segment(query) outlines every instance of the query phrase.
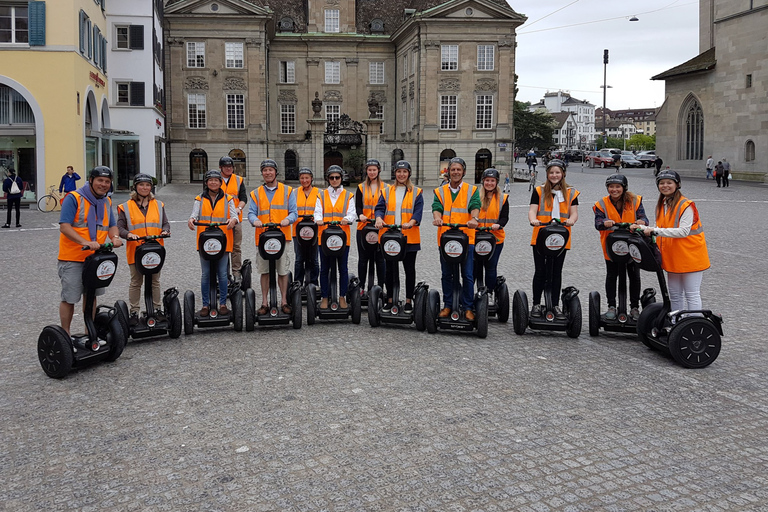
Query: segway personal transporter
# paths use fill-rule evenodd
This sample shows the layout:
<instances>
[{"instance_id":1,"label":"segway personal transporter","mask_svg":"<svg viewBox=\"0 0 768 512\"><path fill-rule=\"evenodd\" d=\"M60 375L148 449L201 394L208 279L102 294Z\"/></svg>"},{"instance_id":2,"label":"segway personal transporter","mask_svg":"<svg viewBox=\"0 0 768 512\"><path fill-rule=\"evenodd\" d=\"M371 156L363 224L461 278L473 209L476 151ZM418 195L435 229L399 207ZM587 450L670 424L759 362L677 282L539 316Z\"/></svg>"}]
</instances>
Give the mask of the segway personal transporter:
<instances>
[{"instance_id":1,"label":"segway personal transporter","mask_svg":"<svg viewBox=\"0 0 768 512\"><path fill-rule=\"evenodd\" d=\"M201 317L195 308L195 295L191 290L187 290L184 295L184 335L192 335L195 325L202 328L227 326L232 323L235 331L243 331L243 294L239 286L236 286L233 278L229 276L228 296L231 306L229 314L219 314L217 308L219 304L218 279L215 269L216 262L227 255L226 248L227 242L226 235L219 226L226 225L225 223L195 221L193 225L206 226L199 239L200 254L210 264L210 284L209 288L210 306L209 316Z\"/></svg>"},{"instance_id":2,"label":"segway personal transporter","mask_svg":"<svg viewBox=\"0 0 768 512\"><path fill-rule=\"evenodd\" d=\"M544 226L539 230L536 241L535 248L538 253L544 255L546 272L543 296L545 302L541 317L537 318L530 317L529 313L527 296L523 290L518 289L513 296L513 328L516 334L523 335L528 327L541 330L564 331L570 338L576 338L580 335L582 324L581 304L578 296L579 290L572 286L567 287L562 290L561 299L565 318L556 318L554 298L558 290L552 289L552 282L555 258L565 250L570 234L567 228L562 225L558 219L553 219L551 223Z\"/></svg>"},{"instance_id":3,"label":"segway personal transporter","mask_svg":"<svg viewBox=\"0 0 768 512\"><path fill-rule=\"evenodd\" d=\"M630 256L641 270L656 273L659 282L663 303L649 303L643 310L637 322L636 331L641 341L649 348L666 352L680 365L687 368L704 368L716 360L721 350L722 325L723 321L721 315L714 313L710 310L682 310L672 311L667 284L661 262L661 256L654 239L637 233L633 233L628 240Z\"/></svg>"},{"instance_id":4,"label":"segway personal transporter","mask_svg":"<svg viewBox=\"0 0 768 512\"><path fill-rule=\"evenodd\" d=\"M379 247L379 231L375 226L373 220L368 220L362 230L363 242L363 249L366 253L368 257L367 270L367 290L360 289L361 299L361 307L368 308L370 293L375 283L376 265L376 258ZM380 293L380 298L385 299L383 291L379 285Z\"/></svg>"},{"instance_id":5,"label":"segway personal transporter","mask_svg":"<svg viewBox=\"0 0 768 512\"><path fill-rule=\"evenodd\" d=\"M627 266L631 261L628 241L631 235L629 229L630 223L614 223L615 229L608 234L606 240L606 251L610 260L618 265L618 281L617 312L615 319L607 319L605 315L601 315L601 297L599 292L594 291L589 294L589 330L590 336L599 336L600 327L609 332L615 332L636 333L637 322L632 318L627 307ZM643 309L649 304L654 303L656 293L653 288L647 288L643 291L640 302Z\"/></svg>"},{"instance_id":6,"label":"segway personal transporter","mask_svg":"<svg viewBox=\"0 0 768 512\"><path fill-rule=\"evenodd\" d=\"M332 320L346 320L349 316L354 324L359 324L361 319L361 299L359 291L359 281L351 273L347 296L348 308L341 308L339 301L338 288L338 273L337 269L341 253L346 246L347 237L346 232L340 227L341 221L330 221L325 223L326 227L322 234L320 244L321 249L330 260L330 267L328 309L319 309L319 294L316 286L311 282L307 287L307 325L314 325L316 318Z\"/></svg>"},{"instance_id":7,"label":"segway personal transporter","mask_svg":"<svg viewBox=\"0 0 768 512\"><path fill-rule=\"evenodd\" d=\"M304 215L296 226L296 234L294 241L298 244L298 248L302 255L302 259L304 274L303 282L298 283L301 289L301 298L302 302L306 301L308 285L312 282L311 276L314 270L315 252L317 251L318 231L318 227L314 220L312 215Z\"/></svg>"},{"instance_id":8,"label":"segway personal transporter","mask_svg":"<svg viewBox=\"0 0 768 512\"><path fill-rule=\"evenodd\" d=\"M113 244L107 243L101 245L95 252L84 260L82 279L85 296L84 320L87 332L70 336L60 325L49 325L44 328L38 339L38 357L43 370L50 378L63 378L74 368L80 368L98 361L113 362L119 358L125 348L127 327L122 322L118 310L126 306L123 301L117 301L114 307L99 305L96 309L95 318L93 314L94 301L97 289L108 287L112 281L117 267L118 257L112 252ZM89 250L86 245L82 250Z\"/></svg>"},{"instance_id":9,"label":"segway personal transporter","mask_svg":"<svg viewBox=\"0 0 768 512\"><path fill-rule=\"evenodd\" d=\"M256 323L260 325L283 325L292 323L294 329L300 329L302 325L301 286L299 282L295 281L289 283L288 292L288 301L292 309L291 315L283 313L278 302L276 263L284 253L286 246L285 234L280 228L280 223L263 223L265 231L260 234L258 250L261 257L269 262L269 269L268 312L263 315L258 315L255 291L251 287L245 291L245 331L253 331Z\"/></svg>"},{"instance_id":10,"label":"segway personal transporter","mask_svg":"<svg viewBox=\"0 0 768 512\"><path fill-rule=\"evenodd\" d=\"M368 317L371 327L377 327L384 323L407 325L415 323L417 330L422 331L426 330L425 308L429 286L423 282L418 282L414 290L413 307L412 312L405 312L403 302L399 300L400 296L400 263L405 259L407 243L406 236L402 233L401 226L385 224L384 228L388 228L381 236L380 244L386 265L393 265L394 272L393 277L392 302L390 310L384 310L384 304L383 289L378 285L372 286L369 290Z\"/></svg>"},{"instance_id":11,"label":"segway personal transporter","mask_svg":"<svg viewBox=\"0 0 768 512\"><path fill-rule=\"evenodd\" d=\"M475 321L467 320L461 309L461 297L462 293L461 278L461 267L468 257L469 243L469 236L458 228L467 227L467 224L445 223L442 225L450 228L440 236L440 247L441 255L451 267L453 286L451 312L447 318L439 318L440 304L440 293L433 288L428 291L425 319L427 332L436 333L438 329L470 332L476 329L478 338L486 338L488 330L488 296L485 287L476 293L474 298L475 310Z\"/></svg>"},{"instance_id":12,"label":"segway personal transporter","mask_svg":"<svg viewBox=\"0 0 768 512\"><path fill-rule=\"evenodd\" d=\"M495 283L489 283L493 288L494 295L496 299L494 304L489 304L488 309L488 315L497 317L500 322L507 322L510 312L509 293L505 277L498 275ZM489 227L476 228L475 241L474 258L478 263L483 264L491 258L495 253L497 242L495 235L492 234ZM484 293L488 294L488 286L484 284L483 266L480 265L475 267L474 279L479 294L482 288Z\"/></svg>"},{"instance_id":13,"label":"segway personal transporter","mask_svg":"<svg viewBox=\"0 0 768 512\"><path fill-rule=\"evenodd\" d=\"M165 290L163 298L164 312L155 310L152 295L152 276L162 270L166 253L164 246L157 242L157 239L169 237L171 235L150 235L134 239L127 239L128 243L142 243L136 248L135 257L136 270L144 276L144 300L146 310L139 316L137 326L128 324L129 312L127 306L124 301L120 301L121 305L119 312L128 327L127 336L137 339L167 335L173 339L179 338L182 330L182 312L178 297L179 293L177 288L173 287Z\"/></svg>"}]
</instances>

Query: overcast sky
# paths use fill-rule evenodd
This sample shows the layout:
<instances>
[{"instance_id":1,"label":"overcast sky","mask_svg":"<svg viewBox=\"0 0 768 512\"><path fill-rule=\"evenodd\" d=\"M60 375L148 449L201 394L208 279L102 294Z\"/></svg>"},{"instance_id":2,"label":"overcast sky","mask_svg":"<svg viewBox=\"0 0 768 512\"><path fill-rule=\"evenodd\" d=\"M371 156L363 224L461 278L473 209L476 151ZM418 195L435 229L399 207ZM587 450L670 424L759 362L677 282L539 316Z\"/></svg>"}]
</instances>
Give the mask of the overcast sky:
<instances>
[{"instance_id":1,"label":"overcast sky","mask_svg":"<svg viewBox=\"0 0 768 512\"><path fill-rule=\"evenodd\" d=\"M650 108L660 106L664 100L664 82L649 80L655 75L695 57L698 53L698 0L688 0L533 0L507 0L511 7L529 19L517 30L516 69L519 91L517 100L535 103L542 99L546 91L568 90L573 97L591 102L597 107L602 107L603 49L609 49L610 53L607 75L608 90L606 104L608 109ZM634 14L640 21L629 22Z\"/></svg>"}]
</instances>

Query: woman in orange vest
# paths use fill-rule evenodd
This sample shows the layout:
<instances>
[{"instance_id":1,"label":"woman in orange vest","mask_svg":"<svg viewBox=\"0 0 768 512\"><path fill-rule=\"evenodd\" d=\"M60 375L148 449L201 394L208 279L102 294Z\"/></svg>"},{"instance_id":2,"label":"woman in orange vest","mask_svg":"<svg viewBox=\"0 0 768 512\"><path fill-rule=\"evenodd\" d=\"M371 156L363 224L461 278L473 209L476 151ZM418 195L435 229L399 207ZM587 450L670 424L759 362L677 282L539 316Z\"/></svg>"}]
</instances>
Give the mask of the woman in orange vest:
<instances>
[{"instance_id":1,"label":"woman in orange vest","mask_svg":"<svg viewBox=\"0 0 768 512\"><path fill-rule=\"evenodd\" d=\"M648 226L648 222L642 202L642 197L634 194L628 190L628 181L625 175L618 174L612 174L606 180L608 195L597 201L593 207L595 218L595 227L599 232L607 270L605 285L608 309L604 317L609 320L615 320L617 316L616 301L619 265L610 260L605 246L608 235L616 223L628 223ZM631 260L626 268L629 284L630 316L636 322L639 318L639 305L641 285L639 268Z\"/></svg>"},{"instance_id":2,"label":"woman in orange vest","mask_svg":"<svg viewBox=\"0 0 768 512\"><path fill-rule=\"evenodd\" d=\"M234 197L224 193L221 188L223 181L220 171L216 169L212 169L205 173L205 191L196 197L192 213L188 221L189 230L197 230L198 250L200 250L199 243L200 234L205 230L207 226L195 226L194 221L213 223L227 223L222 227L227 239L226 252L231 254L233 247L233 228L239 221ZM229 258L228 254L217 261L216 273L219 287L219 302L218 313L222 315L228 314L229 310L226 305L228 286L228 266ZM208 317L211 307L209 289L210 285L210 263L200 255L200 259L202 272L201 287L203 306L199 313L199 317Z\"/></svg>"},{"instance_id":3,"label":"woman in orange vest","mask_svg":"<svg viewBox=\"0 0 768 512\"><path fill-rule=\"evenodd\" d=\"M504 227L509 221L509 213L508 194L502 193L500 186L499 188L500 174L496 168L488 168L482 174L482 187L480 194L482 205L479 216L479 227L490 227L492 234L496 237L497 243L493 256L483 263L475 259L474 277L485 274L484 282L489 292L489 304L493 304L494 299L493 294L498 274L497 269L499 258L504 246L505 236Z\"/></svg>"},{"instance_id":4,"label":"woman in orange vest","mask_svg":"<svg viewBox=\"0 0 768 512\"><path fill-rule=\"evenodd\" d=\"M167 218L163 203L157 200L152 192L153 181L152 177L146 174L140 173L135 176L133 182L133 190L130 195L130 200L118 206L118 216L117 225L121 238L128 240L134 240L140 237L164 234L170 234L170 224ZM138 243L128 243L126 247L126 256L130 272L129 298L130 312L129 324L137 325L140 308L141 288L145 277L136 269L135 260L135 253ZM152 296L155 309L158 313L158 318L162 320L160 312L162 310L160 280L161 271L152 275ZM164 245L163 239L158 239L159 244Z\"/></svg>"},{"instance_id":5,"label":"woman in orange vest","mask_svg":"<svg viewBox=\"0 0 768 512\"><path fill-rule=\"evenodd\" d=\"M383 224L394 224L401 225L403 233L406 237L406 252L403 264L405 275L405 282L406 302L404 306L404 312L409 313L413 311L412 301L416 282L415 264L417 253L420 249L420 225L422 218L424 202L421 189L413 185L410 179L412 170L409 162L401 160L397 163L395 171L395 184L388 186L382 191L375 209L376 227L384 231ZM395 272L399 272L399 265L386 265L386 286L389 299L383 309L388 312L392 307L392 298Z\"/></svg>"},{"instance_id":6,"label":"woman in orange vest","mask_svg":"<svg viewBox=\"0 0 768 512\"><path fill-rule=\"evenodd\" d=\"M578 219L578 190L568 186L565 180L566 172L565 163L558 159L553 159L548 161L546 168L546 183L542 186L537 186L531 195L528 217L530 225L534 227L530 243L533 249L535 268L532 286L533 290L533 306L531 312L532 317L540 317L542 313L540 304L545 282L546 272L544 256L539 254L535 247L537 237L542 225L547 224L554 218L559 219L566 227L570 233L572 227ZM552 285L555 315L559 320L565 317L558 305L562 280L562 272L566 251L564 251L555 259L552 280ZM570 236L565 248L570 250L571 238Z\"/></svg>"},{"instance_id":7,"label":"woman in orange vest","mask_svg":"<svg viewBox=\"0 0 768 512\"><path fill-rule=\"evenodd\" d=\"M303 167L299 169L299 181L301 186L295 189L298 218L294 226L294 238L298 237L297 227L298 223L302 221L304 216L313 216L317 200L320 196L320 191L317 187L313 186L313 171L307 167ZM294 280L304 284L305 273L304 266L304 255L299 243L294 244L295 253ZM312 255L312 260L310 276L310 282L318 286L319 267L317 249L316 247Z\"/></svg>"},{"instance_id":8,"label":"woman in orange vest","mask_svg":"<svg viewBox=\"0 0 768 512\"><path fill-rule=\"evenodd\" d=\"M681 195L681 181L677 171L665 170L657 174L656 181L660 194L656 209L656 227L636 226L643 228L645 234L660 237L657 242L662 258L662 266L666 271L672 310L700 310L702 306L700 288L704 270L708 269L710 265L704 232L699 213L693 201Z\"/></svg>"},{"instance_id":9,"label":"woman in orange vest","mask_svg":"<svg viewBox=\"0 0 768 512\"><path fill-rule=\"evenodd\" d=\"M355 206L358 219L357 232L356 236L358 253L358 274L360 282L360 291L364 294L368 271L369 257L363 235L363 230L368 220L375 221L374 211L379 201L382 191L386 186L380 178L381 168L380 162L375 159L369 159L365 165L366 178L358 187L355 196ZM374 256L377 279L379 286L383 286L385 270L385 262L378 246Z\"/></svg>"}]
</instances>

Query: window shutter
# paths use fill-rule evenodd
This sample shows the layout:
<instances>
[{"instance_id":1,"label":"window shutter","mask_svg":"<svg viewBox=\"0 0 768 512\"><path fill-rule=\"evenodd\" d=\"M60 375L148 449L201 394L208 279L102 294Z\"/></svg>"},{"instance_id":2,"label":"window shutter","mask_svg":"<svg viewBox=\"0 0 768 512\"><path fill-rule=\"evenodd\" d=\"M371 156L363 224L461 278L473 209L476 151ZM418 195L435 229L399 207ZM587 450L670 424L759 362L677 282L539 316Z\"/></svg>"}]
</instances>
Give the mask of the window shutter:
<instances>
[{"instance_id":1,"label":"window shutter","mask_svg":"<svg viewBox=\"0 0 768 512\"><path fill-rule=\"evenodd\" d=\"M131 82L130 87L130 106L145 106L145 82Z\"/></svg>"},{"instance_id":2,"label":"window shutter","mask_svg":"<svg viewBox=\"0 0 768 512\"><path fill-rule=\"evenodd\" d=\"M45 46L45 1L29 1L28 4L29 28L29 46Z\"/></svg>"},{"instance_id":3,"label":"window shutter","mask_svg":"<svg viewBox=\"0 0 768 512\"><path fill-rule=\"evenodd\" d=\"M129 28L129 49L144 50L144 25L131 25Z\"/></svg>"},{"instance_id":4,"label":"window shutter","mask_svg":"<svg viewBox=\"0 0 768 512\"><path fill-rule=\"evenodd\" d=\"M106 39L102 37L101 40L101 49L102 47L101 56L101 68L105 74L107 71L107 41Z\"/></svg>"}]
</instances>

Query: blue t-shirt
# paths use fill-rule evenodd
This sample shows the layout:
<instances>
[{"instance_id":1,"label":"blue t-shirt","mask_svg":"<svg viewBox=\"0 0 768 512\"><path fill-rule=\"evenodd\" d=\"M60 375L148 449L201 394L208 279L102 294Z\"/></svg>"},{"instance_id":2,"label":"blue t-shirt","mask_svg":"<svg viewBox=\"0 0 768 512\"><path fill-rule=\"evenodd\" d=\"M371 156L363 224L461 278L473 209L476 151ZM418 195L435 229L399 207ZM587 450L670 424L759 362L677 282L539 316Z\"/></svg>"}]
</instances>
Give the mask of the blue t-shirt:
<instances>
[{"instance_id":1,"label":"blue t-shirt","mask_svg":"<svg viewBox=\"0 0 768 512\"><path fill-rule=\"evenodd\" d=\"M59 188L59 193L63 192L71 192L77 190L76 181L81 179L77 173L73 173L72 176L66 173L62 177Z\"/></svg>"},{"instance_id":2,"label":"blue t-shirt","mask_svg":"<svg viewBox=\"0 0 768 512\"><path fill-rule=\"evenodd\" d=\"M74 195L71 194L66 197L62 203L59 224L63 223L74 224L78 204ZM116 226L116 221L112 207L109 205L109 227Z\"/></svg>"}]
</instances>

